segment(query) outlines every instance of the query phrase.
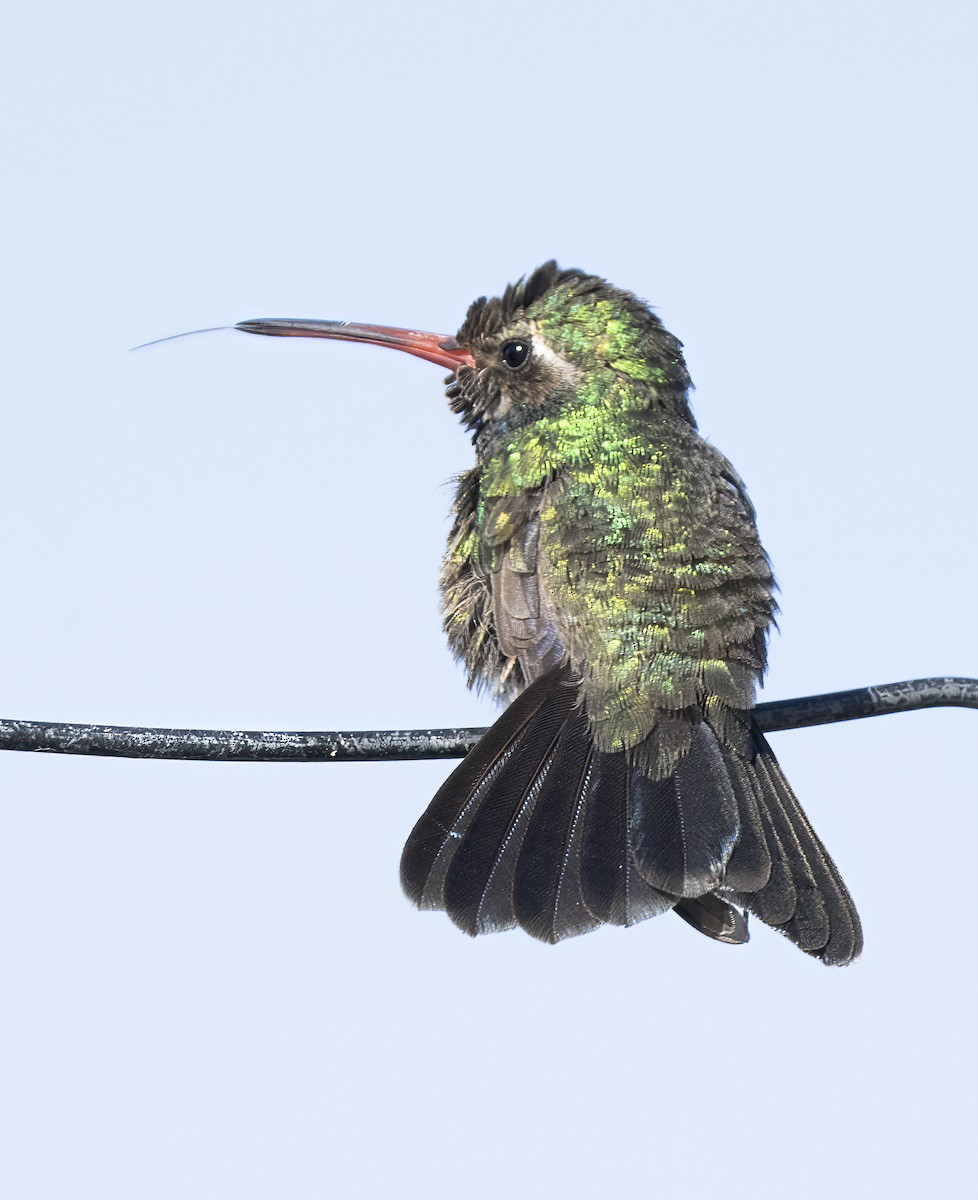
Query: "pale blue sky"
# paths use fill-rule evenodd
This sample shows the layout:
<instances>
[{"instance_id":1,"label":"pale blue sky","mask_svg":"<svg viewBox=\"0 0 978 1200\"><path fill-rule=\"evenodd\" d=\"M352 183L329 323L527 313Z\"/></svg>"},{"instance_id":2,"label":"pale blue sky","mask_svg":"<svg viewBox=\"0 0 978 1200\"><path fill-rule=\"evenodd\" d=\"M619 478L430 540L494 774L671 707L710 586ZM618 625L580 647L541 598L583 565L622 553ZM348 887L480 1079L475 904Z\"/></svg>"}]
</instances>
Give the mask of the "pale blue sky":
<instances>
[{"instance_id":1,"label":"pale blue sky","mask_svg":"<svg viewBox=\"0 0 978 1200\"><path fill-rule=\"evenodd\" d=\"M318 729L484 723L493 709L469 695L442 642L435 585L453 473L470 463L469 441L446 408L438 368L371 348L214 334L130 354L128 346L174 332L264 315L337 317L455 331L469 303L554 255L646 296L686 344L700 425L745 476L783 590L766 699L945 672L977 676L975 524L975 16L972 4L838 3L371 4L110 4L11 7L0 52L5 185L0 200L3 561L0 713L14 717L178 726ZM760 925L745 949L714 945L670 917L545 948L518 934L468 941L442 916L416 913L400 895L396 869L403 839L448 770L447 765L251 766L0 756L0 1193L18 1200L641 1195L718 1192L727 1200L961 1193L973 1174L975 713L940 711L775 735L775 750L854 893L865 921L866 954L851 970L827 970Z\"/></svg>"}]
</instances>

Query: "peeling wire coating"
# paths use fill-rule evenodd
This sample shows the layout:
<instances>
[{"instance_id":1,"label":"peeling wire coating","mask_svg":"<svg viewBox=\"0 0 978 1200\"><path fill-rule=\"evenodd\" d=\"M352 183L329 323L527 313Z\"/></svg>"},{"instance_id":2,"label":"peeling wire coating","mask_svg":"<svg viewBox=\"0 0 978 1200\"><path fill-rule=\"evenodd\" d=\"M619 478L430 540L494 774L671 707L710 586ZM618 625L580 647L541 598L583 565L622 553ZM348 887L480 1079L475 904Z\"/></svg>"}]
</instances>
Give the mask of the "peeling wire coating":
<instances>
[{"instance_id":1,"label":"peeling wire coating","mask_svg":"<svg viewBox=\"0 0 978 1200\"><path fill-rule=\"evenodd\" d=\"M18 720L0 720L0 750L8 750L133 758L211 761L280 762L363 762L461 758L477 743L485 728L459 728L333 732L266 732L140 728ZM766 733L933 707L978 708L978 680L958 677L937 677L911 680L801 698L761 703L756 708L757 722Z\"/></svg>"}]
</instances>

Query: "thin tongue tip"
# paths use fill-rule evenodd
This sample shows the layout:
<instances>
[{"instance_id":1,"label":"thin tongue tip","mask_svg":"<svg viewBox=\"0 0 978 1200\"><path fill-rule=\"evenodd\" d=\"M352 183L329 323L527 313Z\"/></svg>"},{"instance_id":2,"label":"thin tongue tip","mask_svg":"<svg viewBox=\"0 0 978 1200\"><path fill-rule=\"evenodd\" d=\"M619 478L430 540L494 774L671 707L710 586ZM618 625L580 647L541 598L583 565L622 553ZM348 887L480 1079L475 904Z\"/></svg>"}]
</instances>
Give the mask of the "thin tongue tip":
<instances>
[{"instance_id":1,"label":"thin tongue tip","mask_svg":"<svg viewBox=\"0 0 978 1200\"><path fill-rule=\"evenodd\" d=\"M211 327L189 331L156 339L131 347L131 350L139 350L166 342L200 334L221 331L231 330L239 326L221 326L219 327Z\"/></svg>"}]
</instances>

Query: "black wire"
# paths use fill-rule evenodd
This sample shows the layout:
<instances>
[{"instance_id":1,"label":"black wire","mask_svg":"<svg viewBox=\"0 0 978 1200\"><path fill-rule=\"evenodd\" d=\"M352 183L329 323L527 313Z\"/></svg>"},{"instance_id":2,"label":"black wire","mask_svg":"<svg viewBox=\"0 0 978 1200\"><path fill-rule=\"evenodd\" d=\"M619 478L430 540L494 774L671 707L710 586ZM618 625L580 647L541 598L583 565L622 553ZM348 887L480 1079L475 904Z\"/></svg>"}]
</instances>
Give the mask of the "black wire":
<instances>
[{"instance_id":1,"label":"black wire","mask_svg":"<svg viewBox=\"0 0 978 1200\"><path fill-rule=\"evenodd\" d=\"M0 723L0 749L133 758L265 762L344 762L462 758L486 730L477 728L333 732L265 732L140 728L3 719ZM946 706L978 708L978 679L935 677L760 704L755 711L760 727L767 732L825 724L924 708Z\"/></svg>"}]
</instances>

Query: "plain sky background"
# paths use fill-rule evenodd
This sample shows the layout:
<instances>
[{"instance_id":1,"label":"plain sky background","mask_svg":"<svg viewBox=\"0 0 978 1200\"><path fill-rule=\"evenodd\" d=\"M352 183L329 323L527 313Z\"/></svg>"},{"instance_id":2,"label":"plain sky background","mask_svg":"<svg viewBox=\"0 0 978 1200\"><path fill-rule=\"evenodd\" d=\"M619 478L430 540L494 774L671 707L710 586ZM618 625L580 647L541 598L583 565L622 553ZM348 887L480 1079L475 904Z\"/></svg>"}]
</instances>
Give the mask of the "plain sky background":
<instances>
[{"instance_id":1,"label":"plain sky background","mask_svg":"<svg viewBox=\"0 0 978 1200\"><path fill-rule=\"evenodd\" d=\"M3 562L0 712L11 717L184 727L330 729L487 723L495 710L469 694L442 641L435 590L453 473L470 464L469 440L447 410L437 367L367 347L210 334L130 354L128 347L167 334L259 316L339 317L455 332L469 304L554 255L644 295L686 344L700 426L745 476L783 592L765 699L943 673L978 676L974 354L976 319L975 7L967 3L320 3L66 4L7 5L0 56L3 190L0 194ZM976 713L942 710L774 735L775 750L853 892L865 921L866 953L852 969L826 969L759 924L747 948L717 946L670 917L545 948L518 933L468 941L441 915L416 913L401 896L396 869L403 839L450 767L443 763L328 766L151 763L5 754L0 762L0 1192L11 1200L716 1195L730 1199L964 1193L974 1177Z\"/></svg>"}]
</instances>

